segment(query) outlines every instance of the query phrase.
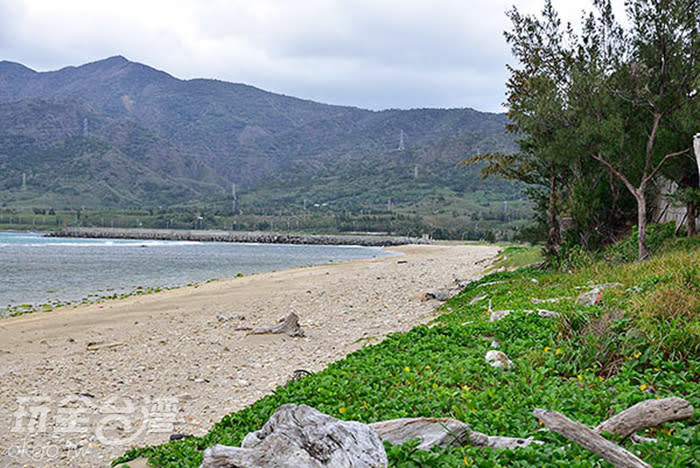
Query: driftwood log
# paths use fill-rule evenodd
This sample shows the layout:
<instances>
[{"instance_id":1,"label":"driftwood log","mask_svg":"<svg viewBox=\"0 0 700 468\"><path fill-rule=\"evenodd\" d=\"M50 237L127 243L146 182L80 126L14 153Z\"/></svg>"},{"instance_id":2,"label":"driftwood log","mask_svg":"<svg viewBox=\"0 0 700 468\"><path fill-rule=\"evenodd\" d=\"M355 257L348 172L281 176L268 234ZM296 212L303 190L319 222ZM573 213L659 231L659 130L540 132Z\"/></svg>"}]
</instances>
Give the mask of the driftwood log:
<instances>
[{"instance_id":1,"label":"driftwood log","mask_svg":"<svg viewBox=\"0 0 700 468\"><path fill-rule=\"evenodd\" d=\"M291 337L303 337L304 333L299 323L299 317L294 313L290 313L282 322L274 326L266 328L257 329L249 332L249 334L285 334Z\"/></svg>"},{"instance_id":2,"label":"driftwood log","mask_svg":"<svg viewBox=\"0 0 700 468\"><path fill-rule=\"evenodd\" d=\"M385 468L388 463L382 440L398 446L412 439L420 439L419 449L428 450L436 446L444 447L470 445L480 447L511 449L542 443L531 438L527 439L487 435L473 430L465 423L451 418L406 418L380 422L368 425L357 422L339 420L304 405L281 405L260 430L249 434L244 439L240 448L217 445L208 448L204 453L201 468Z\"/></svg>"},{"instance_id":3,"label":"driftwood log","mask_svg":"<svg viewBox=\"0 0 700 468\"><path fill-rule=\"evenodd\" d=\"M630 452L616 444L606 439L593 430L582 424L571 420L562 414L555 411L542 409L535 409L533 415L539 419L547 428L571 440L586 449L600 456L617 468L651 468L651 465L646 463Z\"/></svg>"},{"instance_id":4,"label":"driftwood log","mask_svg":"<svg viewBox=\"0 0 700 468\"><path fill-rule=\"evenodd\" d=\"M388 463L386 453L381 440L376 431L365 424L356 422L342 421L322 413L306 405L281 405L260 430L249 434L244 439L240 448L218 445L208 448L204 453L201 468L385 468Z\"/></svg>"},{"instance_id":5,"label":"driftwood log","mask_svg":"<svg viewBox=\"0 0 700 468\"><path fill-rule=\"evenodd\" d=\"M400 445L410 440L419 439L421 443L416 447L421 450L429 450L436 446L442 447L472 445L472 446L510 449L543 443L529 439L486 435L471 429L468 424L458 420L449 418L403 418L369 424L377 432L383 441L396 445Z\"/></svg>"},{"instance_id":6,"label":"driftwood log","mask_svg":"<svg viewBox=\"0 0 700 468\"><path fill-rule=\"evenodd\" d=\"M653 399L640 402L610 418L596 427L595 431L599 433L607 432L623 438L627 437L639 430L660 425L660 424L692 418L694 414L694 409L686 400L676 397L655 400Z\"/></svg>"}]
</instances>

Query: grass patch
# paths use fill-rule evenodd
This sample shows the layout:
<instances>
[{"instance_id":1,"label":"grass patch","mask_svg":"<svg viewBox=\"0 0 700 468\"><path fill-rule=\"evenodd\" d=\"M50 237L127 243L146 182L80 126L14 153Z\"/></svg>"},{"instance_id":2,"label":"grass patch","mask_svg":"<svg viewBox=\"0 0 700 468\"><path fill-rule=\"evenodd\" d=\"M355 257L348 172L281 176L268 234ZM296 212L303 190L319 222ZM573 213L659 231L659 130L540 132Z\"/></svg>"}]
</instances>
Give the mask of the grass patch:
<instances>
[{"instance_id":1,"label":"grass patch","mask_svg":"<svg viewBox=\"0 0 700 468\"><path fill-rule=\"evenodd\" d=\"M430 327L420 326L406 333L394 334L382 342L368 346L329 366L326 370L281 387L244 410L224 417L206 436L130 451L119 462L146 455L155 467L199 467L203 450L214 444L238 445L247 433L259 429L279 405L286 403L307 404L338 418L366 422L414 416L455 417L470 424L475 430L496 435L535 437L547 444L509 451L466 447L418 451L411 442L399 447L387 447L391 468L435 467L610 467L591 453L542 428L531 414L535 407L554 409L592 427L615 413L644 399L683 396L696 408L700 406L700 312L698 305L700 278L700 247L676 241L672 249L645 263L613 265L602 261L570 273L554 273L532 268L493 274L473 283L444 306L445 313ZM700 429L697 416L691 420L661 426L643 434L658 438L658 444L621 442L652 466L682 468L697 466L700 459ZM620 282L624 286L605 289L600 306L576 307L574 298L541 305L562 315L560 319L546 319L521 312L533 308L532 299L573 298L596 283ZM512 371L489 368L483 358L494 338L502 342L500 347L516 364ZM471 298L488 293L494 309L510 309L515 311L495 324L488 321L487 300L470 306Z\"/></svg>"},{"instance_id":2,"label":"grass patch","mask_svg":"<svg viewBox=\"0 0 700 468\"><path fill-rule=\"evenodd\" d=\"M544 257L542 247L529 245L506 245L500 254L496 257L495 262L491 269L497 269L502 268L511 269L523 267L536 264L544 261Z\"/></svg>"}]
</instances>

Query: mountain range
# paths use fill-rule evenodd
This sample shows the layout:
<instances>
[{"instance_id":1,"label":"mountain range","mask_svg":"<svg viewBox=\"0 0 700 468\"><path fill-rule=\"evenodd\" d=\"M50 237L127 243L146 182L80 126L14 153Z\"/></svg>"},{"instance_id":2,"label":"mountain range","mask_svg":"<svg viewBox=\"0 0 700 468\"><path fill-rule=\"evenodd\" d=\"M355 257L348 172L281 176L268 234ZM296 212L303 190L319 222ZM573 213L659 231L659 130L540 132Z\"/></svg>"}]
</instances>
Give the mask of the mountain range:
<instances>
[{"instance_id":1,"label":"mountain range","mask_svg":"<svg viewBox=\"0 0 700 468\"><path fill-rule=\"evenodd\" d=\"M466 109L424 109L375 111L325 104L268 92L251 86L208 79L182 80L148 66L117 56L84 65L40 73L18 63L0 61L0 202L6 206L85 206L101 208L187 205L195 203L230 204L232 185L249 210L273 210L299 206L307 200L343 210L368 209L391 202L399 206L417 206L428 197L463 197L478 190L498 193L501 198L517 194L518 188L503 182L480 183L476 169L455 168L458 161L478 152L515 150L513 139L504 133L506 115Z\"/></svg>"}]
</instances>

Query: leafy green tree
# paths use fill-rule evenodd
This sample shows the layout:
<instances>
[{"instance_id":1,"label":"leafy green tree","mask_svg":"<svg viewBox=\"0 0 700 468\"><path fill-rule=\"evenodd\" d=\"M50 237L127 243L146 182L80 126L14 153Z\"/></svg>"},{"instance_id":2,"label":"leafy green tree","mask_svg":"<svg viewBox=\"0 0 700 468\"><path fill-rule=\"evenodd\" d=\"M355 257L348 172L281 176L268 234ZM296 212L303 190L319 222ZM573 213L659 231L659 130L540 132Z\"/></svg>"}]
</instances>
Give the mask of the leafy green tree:
<instances>
[{"instance_id":1,"label":"leafy green tree","mask_svg":"<svg viewBox=\"0 0 700 468\"><path fill-rule=\"evenodd\" d=\"M571 125L565 103L571 64L573 59L568 42L573 39L571 28L563 29L559 17L550 0L546 0L541 18L522 14L515 7L507 13L514 28L504 33L519 66L508 66L511 75L507 83L508 131L518 136L519 152L512 154L493 153L477 155L466 160L465 164L483 164L482 175L486 177L496 175L509 179L523 182L529 186L528 194L545 215L541 221L546 227L546 251L549 256L559 255L561 241L559 220L563 187L570 172L570 165L568 161Z\"/></svg>"},{"instance_id":2,"label":"leafy green tree","mask_svg":"<svg viewBox=\"0 0 700 468\"><path fill-rule=\"evenodd\" d=\"M700 3L696 0L630 0L625 4L629 28L623 28L614 17L609 0L595 0L597 12L586 19L572 72L572 86L569 102L579 117L578 136L588 154L604 166L621 181L634 198L637 206L638 256L639 261L647 259L646 230L648 214L648 198L655 178L668 160L691 152L691 141L679 142L674 122L695 105L698 98L700 39Z\"/></svg>"}]
</instances>

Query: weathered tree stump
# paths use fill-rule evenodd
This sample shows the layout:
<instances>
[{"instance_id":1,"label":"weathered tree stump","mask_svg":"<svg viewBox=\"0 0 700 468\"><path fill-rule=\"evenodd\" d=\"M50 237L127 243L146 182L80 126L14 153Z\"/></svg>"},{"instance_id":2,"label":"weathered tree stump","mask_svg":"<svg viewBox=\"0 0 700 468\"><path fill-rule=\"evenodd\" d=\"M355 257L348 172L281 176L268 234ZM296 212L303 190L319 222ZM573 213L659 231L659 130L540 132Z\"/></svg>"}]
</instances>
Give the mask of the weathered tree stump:
<instances>
[{"instance_id":1,"label":"weathered tree stump","mask_svg":"<svg viewBox=\"0 0 700 468\"><path fill-rule=\"evenodd\" d=\"M244 439L240 448L217 445L209 448L204 452L202 468L385 468L388 463L386 453L378 433L368 425L357 422L342 421L322 413L306 405L281 405L261 430L248 434Z\"/></svg>"}]
</instances>

